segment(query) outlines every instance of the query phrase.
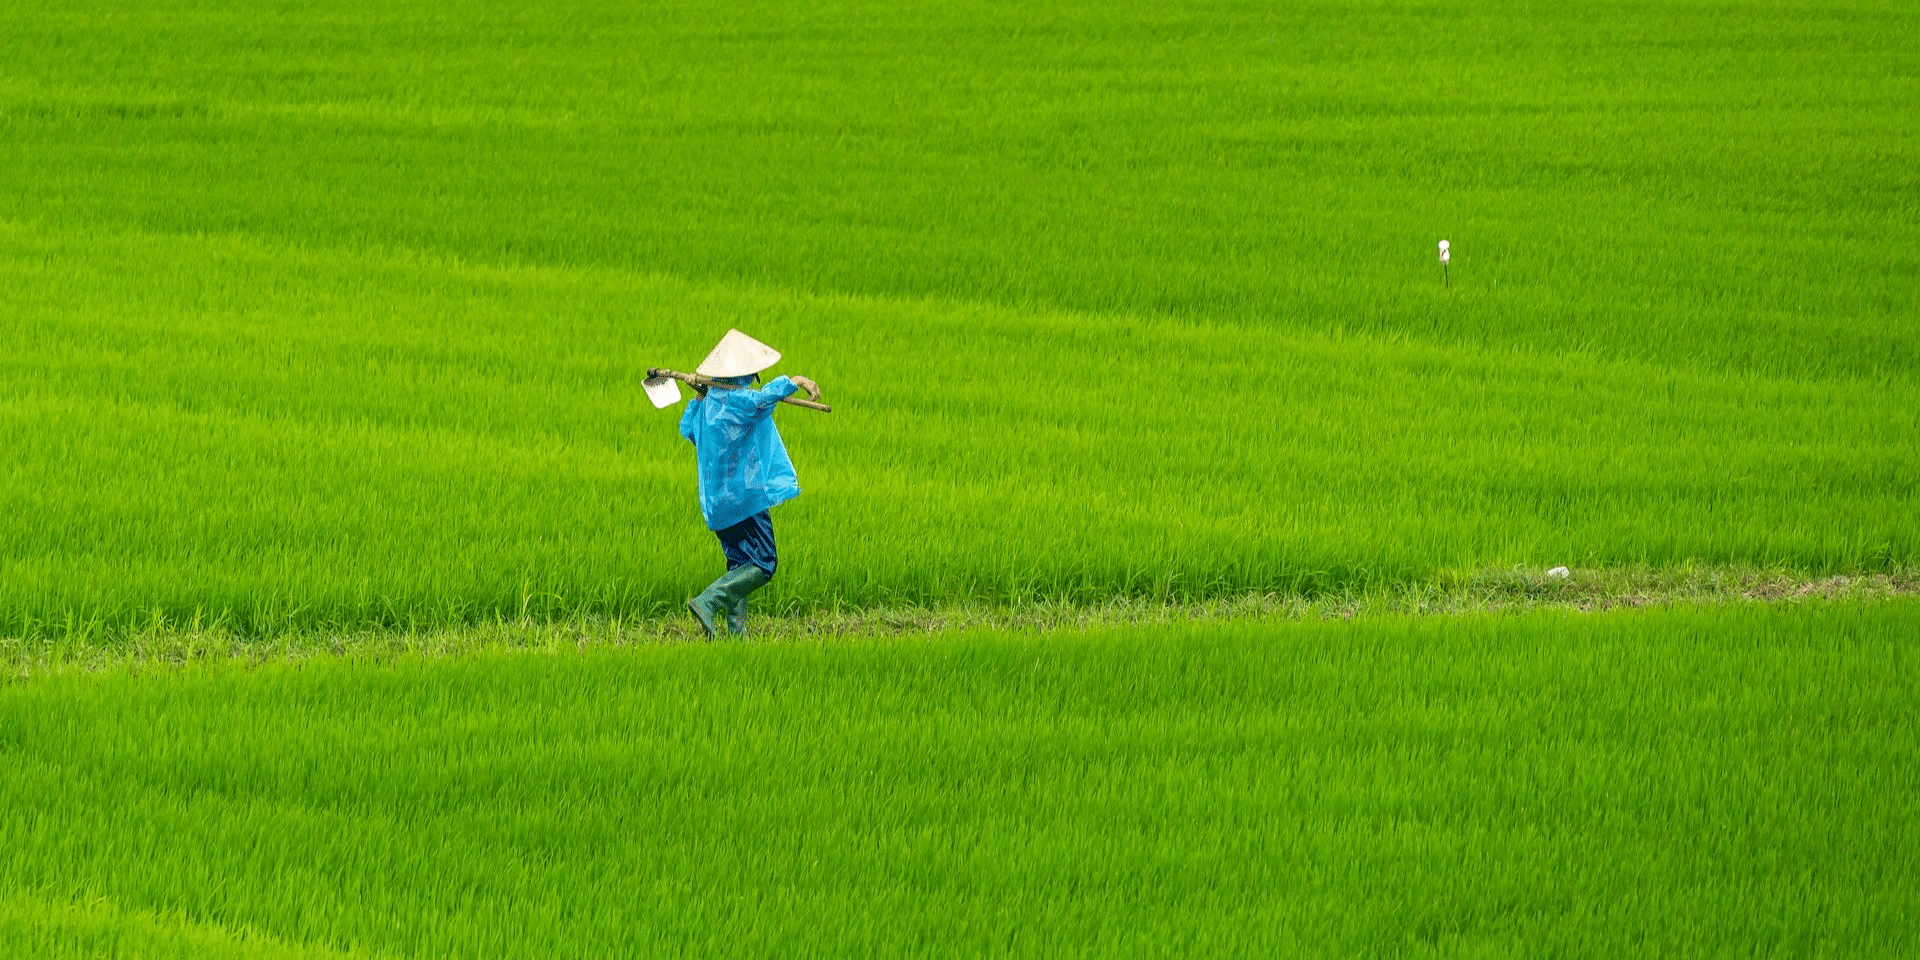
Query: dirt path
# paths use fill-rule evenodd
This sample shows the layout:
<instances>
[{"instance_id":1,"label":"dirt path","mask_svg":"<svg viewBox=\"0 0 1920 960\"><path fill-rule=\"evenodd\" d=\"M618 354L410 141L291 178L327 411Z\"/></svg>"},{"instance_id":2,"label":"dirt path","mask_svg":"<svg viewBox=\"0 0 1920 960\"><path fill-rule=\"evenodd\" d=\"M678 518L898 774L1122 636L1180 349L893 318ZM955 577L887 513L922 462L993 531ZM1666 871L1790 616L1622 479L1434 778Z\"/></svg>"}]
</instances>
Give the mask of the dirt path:
<instances>
[{"instance_id":1,"label":"dirt path","mask_svg":"<svg viewBox=\"0 0 1920 960\"><path fill-rule=\"evenodd\" d=\"M1864 602L1920 595L1920 571L1811 577L1781 571L1692 568L1673 570L1609 568L1573 570L1563 578L1538 570L1482 571L1425 582L1311 596L1253 593L1194 601L1121 597L1097 604L1054 602L1041 597L934 609L903 606L756 617L752 624L757 643L900 637L970 629L1033 631L1239 620L1322 620L1401 616L1438 616L1547 610L1600 611L1633 607L1759 603ZM485 650L552 650L705 641L697 625L682 612L626 620L510 621L423 630L303 631L268 637L245 637L222 631L172 628L116 636L0 638L0 682L52 671L142 667L219 660L253 662L346 656L382 658L405 655L448 656Z\"/></svg>"}]
</instances>

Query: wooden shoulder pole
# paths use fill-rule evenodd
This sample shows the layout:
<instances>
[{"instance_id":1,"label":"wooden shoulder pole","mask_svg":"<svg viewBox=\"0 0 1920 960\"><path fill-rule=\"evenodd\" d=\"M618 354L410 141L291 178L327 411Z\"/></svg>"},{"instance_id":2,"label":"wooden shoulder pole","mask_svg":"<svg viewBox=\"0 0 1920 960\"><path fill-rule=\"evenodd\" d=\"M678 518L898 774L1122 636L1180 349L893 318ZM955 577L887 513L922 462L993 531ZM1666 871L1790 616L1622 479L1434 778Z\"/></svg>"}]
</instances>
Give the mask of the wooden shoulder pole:
<instances>
[{"instance_id":1,"label":"wooden shoulder pole","mask_svg":"<svg viewBox=\"0 0 1920 960\"><path fill-rule=\"evenodd\" d=\"M693 386L705 389L739 389L731 385L719 384L708 378L695 374L683 373L660 368L648 368L648 379L659 377L666 377L678 380ZM832 412L832 406L810 400L799 399L791 397L782 398L780 402L822 412Z\"/></svg>"}]
</instances>

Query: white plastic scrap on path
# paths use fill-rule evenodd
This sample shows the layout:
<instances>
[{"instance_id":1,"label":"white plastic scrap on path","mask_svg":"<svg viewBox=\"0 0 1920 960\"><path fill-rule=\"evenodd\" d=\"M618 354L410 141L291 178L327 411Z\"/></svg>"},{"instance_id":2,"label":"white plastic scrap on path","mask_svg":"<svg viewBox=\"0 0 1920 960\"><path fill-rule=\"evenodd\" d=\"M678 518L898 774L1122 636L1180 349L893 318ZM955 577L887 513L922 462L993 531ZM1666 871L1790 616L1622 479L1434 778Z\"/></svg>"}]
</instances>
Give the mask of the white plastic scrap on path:
<instances>
[{"instance_id":1,"label":"white plastic scrap on path","mask_svg":"<svg viewBox=\"0 0 1920 960\"><path fill-rule=\"evenodd\" d=\"M1556 578L1567 578L1571 575L1569 568L1565 566L1557 566L1547 571L1546 576Z\"/></svg>"}]
</instances>

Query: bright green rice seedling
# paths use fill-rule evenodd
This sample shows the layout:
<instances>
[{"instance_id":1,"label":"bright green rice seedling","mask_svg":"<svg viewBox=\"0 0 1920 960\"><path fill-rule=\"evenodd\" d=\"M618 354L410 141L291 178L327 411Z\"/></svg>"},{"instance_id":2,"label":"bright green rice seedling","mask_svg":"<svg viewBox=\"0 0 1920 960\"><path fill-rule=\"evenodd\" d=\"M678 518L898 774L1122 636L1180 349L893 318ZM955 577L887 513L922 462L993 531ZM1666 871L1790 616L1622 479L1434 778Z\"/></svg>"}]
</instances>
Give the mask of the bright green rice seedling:
<instances>
[{"instance_id":1,"label":"bright green rice seedling","mask_svg":"<svg viewBox=\"0 0 1920 960\"><path fill-rule=\"evenodd\" d=\"M1630 3L1601 8L1508 3L900 4L329 4L155 3L15 3L0 14L0 632L40 635L214 619L244 630L668 611L717 565L694 508L689 453L636 390L645 365L693 362L728 325L749 328L825 384L840 413L782 415L807 493L777 517L788 561L770 596L778 608L1352 589L1511 566L1722 563L1816 572L1891 570L1916 563L1920 409L1913 316L1920 299L1919 51L1910 3ZM1453 288L1442 290L1433 247L1454 241Z\"/></svg>"},{"instance_id":2,"label":"bright green rice seedling","mask_svg":"<svg viewBox=\"0 0 1920 960\"><path fill-rule=\"evenodd\" d=\"M60 676L0 687L0 952L60 959L120 943L129 955L300 956L601 958L686 953L710 955L1756 955L1905 956L1920 948L1916 699L1920 604L1888 604L1116 629L1080 634L977 634L868 645L662 646L377 663L357 660Z\"/></svg>"}]
</instances>

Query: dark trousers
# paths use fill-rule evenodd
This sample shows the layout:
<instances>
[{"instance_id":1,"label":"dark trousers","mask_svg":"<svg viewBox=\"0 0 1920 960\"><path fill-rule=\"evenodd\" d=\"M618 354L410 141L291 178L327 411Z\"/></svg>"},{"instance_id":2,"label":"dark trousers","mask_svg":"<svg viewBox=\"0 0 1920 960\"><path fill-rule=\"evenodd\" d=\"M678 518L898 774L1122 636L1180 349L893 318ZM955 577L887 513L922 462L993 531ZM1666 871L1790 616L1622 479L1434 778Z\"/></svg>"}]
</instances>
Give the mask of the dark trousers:
<instances>
[{"instance_id":1,"label":"dark trousers","mask_svg":"<svg viewBox=\"0 0 1920 960\"><path fill-rule=\"evenodd\" d=\"M769 511L762 511L742 521L714 532L719 539L726 557L728 571L749 563L758 567L770 578L774 575L777 564L777 550Z\"/></svg>"}]
</instances>

